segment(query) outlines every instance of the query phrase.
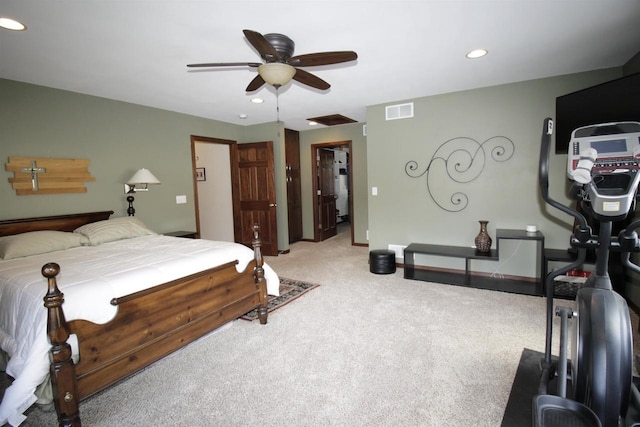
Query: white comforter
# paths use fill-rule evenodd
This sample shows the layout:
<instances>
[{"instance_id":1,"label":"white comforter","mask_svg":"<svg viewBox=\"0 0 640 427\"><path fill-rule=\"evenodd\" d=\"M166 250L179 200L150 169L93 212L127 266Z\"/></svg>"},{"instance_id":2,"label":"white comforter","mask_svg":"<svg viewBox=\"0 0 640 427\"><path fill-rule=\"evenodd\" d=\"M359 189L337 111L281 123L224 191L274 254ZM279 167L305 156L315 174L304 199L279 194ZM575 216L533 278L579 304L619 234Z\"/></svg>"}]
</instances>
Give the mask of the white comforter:
<instances>
[{"instance_id":1,"label":"white comforter","mask_svg":"<svg viewBox=\"0 0 640 427\"><path fill-rule=\"evenodd\" d=\"M0 425L8 422L13 425L19 425L24 419L23 412L36 401L35 388L46 379L49 367L48 351L50 347L46 333L46 311L42 301L47 288L46 280L41 273L41 267L48 262L56 262L62 267L56 281L65 298L64 309L67 320L84 319L97 323L106 323L115 316L117 309L109 303L112 298L122 296L234 260L238 260L237 270L242 272L253 257L253 251L245 246L233 243L152 235L107 243L97 246L86 246L10 260L0 260L0 346L10 357L5 371L15 379L6 391L0 406ZM276 274L269 266L264 265L268 294L279 295L279 280Z\"/></svg>"}]
</instances>

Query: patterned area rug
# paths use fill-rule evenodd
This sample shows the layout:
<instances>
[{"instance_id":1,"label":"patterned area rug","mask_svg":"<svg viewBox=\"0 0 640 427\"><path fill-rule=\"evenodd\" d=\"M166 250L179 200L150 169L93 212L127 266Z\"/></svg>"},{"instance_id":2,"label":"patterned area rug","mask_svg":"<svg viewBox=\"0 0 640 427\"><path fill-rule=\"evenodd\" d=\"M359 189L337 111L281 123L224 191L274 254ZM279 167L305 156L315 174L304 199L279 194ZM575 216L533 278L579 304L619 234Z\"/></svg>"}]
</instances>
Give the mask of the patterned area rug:
<instances>
[{"instance_id":1,"label":"patterned area rug","mask_svg":"<svg viewBox=\"0 0 640 427\"><path fill-rule=\"evenodd\" d=\"M318 285L280 277L280 296L276 296L268 295L268 304L267 308L269 313L279 308L296 299L320 285ZM258 318L257 308L240 317L242 319L251 321Z\"/></svg>"}]
</instances>

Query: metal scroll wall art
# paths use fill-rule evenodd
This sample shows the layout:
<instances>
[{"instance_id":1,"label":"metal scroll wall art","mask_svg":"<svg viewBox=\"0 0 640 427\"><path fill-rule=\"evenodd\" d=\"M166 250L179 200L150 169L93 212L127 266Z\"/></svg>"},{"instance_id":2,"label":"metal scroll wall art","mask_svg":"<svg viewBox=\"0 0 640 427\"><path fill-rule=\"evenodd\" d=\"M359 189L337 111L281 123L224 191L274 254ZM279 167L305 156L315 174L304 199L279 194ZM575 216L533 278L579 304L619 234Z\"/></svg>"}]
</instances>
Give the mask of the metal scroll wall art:
<instances>
[{"instance_id":1,"label":"metal scroll wall art","mask_svg":"<svg viewBox=\"0 0 640 427\"><path fill-rule=\"evenodd\" d=\"M457 137L449 140L440 145L425 168L421 168L418 162L413 160L406 163L405 172L410 178L419 178L426 175L428 192L433 201L442 209L449 212L458 212L464 210L469 202L469 197L465 192L453 190L448 191L449 186L443 186L441 177L446 177L454 183L465 184L473 181L481 175L485 168L488 157L497 162L504 162L510 159L515 151L515 146L512 140L504 136L494 136L481 143L470 137Z\"/></svg>"}]
</instances>

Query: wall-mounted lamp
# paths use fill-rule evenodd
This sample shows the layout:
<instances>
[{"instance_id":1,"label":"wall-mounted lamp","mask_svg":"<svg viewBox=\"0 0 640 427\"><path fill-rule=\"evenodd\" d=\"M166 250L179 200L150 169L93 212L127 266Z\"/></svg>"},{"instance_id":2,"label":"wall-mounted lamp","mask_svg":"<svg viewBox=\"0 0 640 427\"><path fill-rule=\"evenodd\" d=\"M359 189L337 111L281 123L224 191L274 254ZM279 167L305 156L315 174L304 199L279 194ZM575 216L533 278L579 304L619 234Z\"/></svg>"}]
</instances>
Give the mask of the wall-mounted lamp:
<instances>
[{"instance_id":1,"label":"wall-mounted lamp","mask_svg":"<svg viewBox=\"0 0 640 427\"><path fill-rule=\"evenodd\" d=\"M142 168L137 171L124 185L125 193L129 193L143 191L148 191L148 184L160 184L160 182L148 169Z\"/></svg>"},{"instance_id":2,"label":"wall-mounted lamp","mask_svg":"<svg viewBox=\"0 0 640 427\"><path fill-rule=\"evenodd\" d=\"M142 168L137 171L124 185L124 191L128 195L126 200L129 204L127 211L129 216L134 216L135 212L133 205L134 198L132 194L135 192L148 191L148 184L160 184L160 182L149 170Z\"/></svg>"}]
</instances>

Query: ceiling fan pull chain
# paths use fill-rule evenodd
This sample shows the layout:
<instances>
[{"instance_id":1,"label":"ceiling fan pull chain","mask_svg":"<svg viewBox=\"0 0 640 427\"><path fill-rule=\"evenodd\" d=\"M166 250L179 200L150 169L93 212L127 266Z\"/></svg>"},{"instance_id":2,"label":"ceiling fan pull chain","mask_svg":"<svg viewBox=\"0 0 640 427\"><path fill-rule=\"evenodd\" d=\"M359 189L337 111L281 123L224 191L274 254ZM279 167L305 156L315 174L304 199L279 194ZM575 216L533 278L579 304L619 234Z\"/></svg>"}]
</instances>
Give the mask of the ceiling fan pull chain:
<instances>
[{"instance_id":1,"label":"ceiling fan pull chain","mask_svg":"<svg viewBox=\"0 0 640 427\"><path fill-rule=\"evenodd\" d=\"M276 102L277 120L278 125L280 121L279 116L279 85L277 85L275 86L276 94Z\"/></svg>"},{"instance_id":2,"label":"ceiling fan pull chain","mask_svg":"<svg viewBox=\"0 0 640 427\"><path fill-rule=\"evenodd\" d=\"M276 102L277 122L277 134L279 138L280 136L280 127L279 108L279 89L280 85L274 85L276 92Z\"/></svg>"}]
</instances>

